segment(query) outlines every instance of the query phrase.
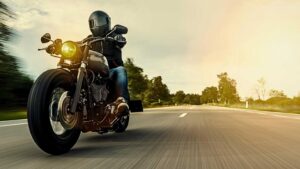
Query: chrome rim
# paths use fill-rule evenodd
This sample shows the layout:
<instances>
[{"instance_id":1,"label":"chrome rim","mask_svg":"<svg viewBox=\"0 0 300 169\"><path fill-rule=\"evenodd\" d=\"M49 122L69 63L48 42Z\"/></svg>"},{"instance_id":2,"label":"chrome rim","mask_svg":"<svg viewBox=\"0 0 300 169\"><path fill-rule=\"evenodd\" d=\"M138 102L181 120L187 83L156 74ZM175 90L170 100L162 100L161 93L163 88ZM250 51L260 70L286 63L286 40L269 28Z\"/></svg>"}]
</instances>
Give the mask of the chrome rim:
<instances>
[{"instance_id":1,"label":"chrome rim","mask_svg":"<svg viewBox=\"0 0 300 169\"><path fill-rule=\"evenodd\" d=\"M127 114L126 116L122 116L120 119L120 124L123 126L125 126L129 117Z\"/></svg>"},{"instance_id":2,"label":"chrome rim","mask_svg":"<svg viewBox=\"0 0 300 169\"><path fill-rule=\"evenodd\" d=\"M57 89L53 90L51 100L49 107L49 116L50 122L53 132L57 135L62 135L67 131L62 125L60 121L59 112L59 101L62 95L65 91L64 89L60 88L55 88Z\"/></svg>"}]
</instances>

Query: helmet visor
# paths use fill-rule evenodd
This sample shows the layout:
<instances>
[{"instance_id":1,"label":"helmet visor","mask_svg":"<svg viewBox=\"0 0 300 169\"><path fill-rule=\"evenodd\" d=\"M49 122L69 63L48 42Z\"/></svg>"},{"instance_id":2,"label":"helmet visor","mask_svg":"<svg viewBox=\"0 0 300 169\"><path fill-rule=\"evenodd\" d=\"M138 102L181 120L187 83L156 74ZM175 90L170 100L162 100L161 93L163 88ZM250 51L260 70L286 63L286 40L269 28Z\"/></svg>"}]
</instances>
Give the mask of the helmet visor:
<instances>
[{"instance_id":1,"label":"helmet visor","mask_svg":"<svg viewBox=\"0 0 300 169\"><path fill-rule=\"evenodd\" d=\"M101 26L110 25L110 18L108 17L100 17L96 18L92 18L89 20L89 24L90 28L100 27Z\"/></svg>"}]
</instances>

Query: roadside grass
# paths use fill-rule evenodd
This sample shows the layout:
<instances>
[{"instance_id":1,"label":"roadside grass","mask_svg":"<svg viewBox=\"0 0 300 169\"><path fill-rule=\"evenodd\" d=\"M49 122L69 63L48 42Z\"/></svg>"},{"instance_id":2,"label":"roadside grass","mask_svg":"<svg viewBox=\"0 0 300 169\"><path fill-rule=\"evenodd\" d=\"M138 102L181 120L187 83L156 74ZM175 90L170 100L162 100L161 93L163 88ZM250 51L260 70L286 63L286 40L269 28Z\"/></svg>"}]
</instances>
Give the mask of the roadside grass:
<instances>
[{"instance_id":1,"label":"roadside grass","mask_svg":"<svg viewBox=\"0 0 300 169\"><path fill-rule=\"evenodd\" d=\"M291 113L300 114L300 105L279 105L261 104L249 104L248 110L249 109L255 110L268 111L276 112ZM218 104L209 104L209 105L225 107L233 108L237 108L246 109L245 103L238 103L230 105Z\"/></svg>"},{"instance_id":2,"label":"roadside grass","mask_svg":"<svg viewBox=\"0 0 300 169\"><path fill-rule=\"evenodd\" d=\"M18 108L16 109L7 109L3 110L5 109L0 110L0 121L7 120L23 119L27 118L26 109L27 108Z\"/></svg>"}]
</instances>

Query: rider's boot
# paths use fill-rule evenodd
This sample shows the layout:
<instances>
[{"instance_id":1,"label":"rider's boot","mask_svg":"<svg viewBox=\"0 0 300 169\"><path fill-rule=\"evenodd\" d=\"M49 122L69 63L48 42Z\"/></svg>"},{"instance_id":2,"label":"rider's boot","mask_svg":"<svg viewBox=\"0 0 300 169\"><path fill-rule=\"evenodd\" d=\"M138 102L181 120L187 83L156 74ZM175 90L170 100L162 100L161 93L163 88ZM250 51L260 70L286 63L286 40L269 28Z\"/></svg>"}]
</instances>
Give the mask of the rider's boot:
<instances>
[{"instance_id":1,"label":"rider's boot","mask_svg":"<svg viewBox=\"0 0 300 169\"><path fill-rule=\"evenodd\" d=\"M118 117L124 116L129 114L129 107L126 101L123 97L119 97L114 103L117 107L117 109L116 113Z\"/></svg>"}]
</instances>

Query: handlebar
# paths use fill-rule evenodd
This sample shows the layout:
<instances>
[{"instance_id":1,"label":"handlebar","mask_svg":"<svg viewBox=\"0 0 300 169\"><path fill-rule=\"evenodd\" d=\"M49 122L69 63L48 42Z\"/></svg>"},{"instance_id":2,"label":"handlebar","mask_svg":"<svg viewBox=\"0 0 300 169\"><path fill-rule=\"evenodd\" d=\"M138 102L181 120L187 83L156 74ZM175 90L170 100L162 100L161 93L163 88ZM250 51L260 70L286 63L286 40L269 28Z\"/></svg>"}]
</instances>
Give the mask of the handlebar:
<instances>
[{"instance_id":1,"label":"handlebar","mask_svg":"<svg viewBox=\"0 0 300 169\"><path fill-rule=\"evenodd\" d=\"M106 40L110 41L114 41L114 38L110 37L103 37L105 38L99 37L88 37L79 42L80 44L84 44L84 43L88 42L88 44L90 44L100 41L106 41Z\"/></svg>"},{"instance_id":2,"label":"handlebar","mask_svg":"<svg viewBox=\"0 0 300 169\"><path fill-rule=\"evenodd\" d=\"M83 41L75 42L82 47L86 46L85 49L88 49L93 43L101 41L109 41L113 42L116 40L112 37L108 36L104 37L88 37L82 40ZM60 56L56 55L53 54L48 52L49 48L50 47L54 45L55 43L55 41L52 42L54 43L48 46L49 47L40 48L39 47L38 51L46 50L50 55L54 57L60 58Z\"/></svg>"},{"instance_id":3,"label":"handlebar","mask_svg":"<svg viewBox=\"0 0 300 169\"><path fill-rule=\"evenodd\" d=\"M45 48L39 48L38 51L47 50L48 47L43 47Z\"/></svg>"}]
</instances>

